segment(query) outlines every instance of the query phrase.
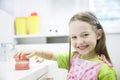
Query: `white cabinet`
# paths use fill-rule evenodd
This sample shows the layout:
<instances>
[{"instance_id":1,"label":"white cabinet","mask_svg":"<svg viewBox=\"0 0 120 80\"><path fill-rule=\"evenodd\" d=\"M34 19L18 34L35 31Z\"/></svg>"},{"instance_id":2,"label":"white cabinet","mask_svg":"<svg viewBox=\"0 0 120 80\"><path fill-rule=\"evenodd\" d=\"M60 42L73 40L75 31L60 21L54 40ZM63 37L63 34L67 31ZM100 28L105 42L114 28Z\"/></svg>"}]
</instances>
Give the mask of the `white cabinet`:
<instances>
[{"instance_id":1,"label":"white cabinet","mask_svg":"<svg viewBox=\"0 0 120 80\"><path fill-rule=\"evenodd\" d=\"M46 74L41 77L36 80L49 80L47 78L47 74Z\"/></svg>"},{"instance_id":2,"label":"white cabinet","mask_svg":"<svg viewBox=\"0 0 120 80\"><path fill-rule=\"evenodd\" d=\"M45 80L46 77L47 79L47 75L46 75L48 72L58 68L56 62L55 61L51 61L45 60L43 63L39 64L35 63L37 62L31 61L30 62L30 68L31 69L27 70L16 71L14 68L15 63L13 61L11 62L0 62L0 66L1 64L0 69L1 73L0 71L1 76L0 74L0 80Z\"/></svg>"}]
</instances>

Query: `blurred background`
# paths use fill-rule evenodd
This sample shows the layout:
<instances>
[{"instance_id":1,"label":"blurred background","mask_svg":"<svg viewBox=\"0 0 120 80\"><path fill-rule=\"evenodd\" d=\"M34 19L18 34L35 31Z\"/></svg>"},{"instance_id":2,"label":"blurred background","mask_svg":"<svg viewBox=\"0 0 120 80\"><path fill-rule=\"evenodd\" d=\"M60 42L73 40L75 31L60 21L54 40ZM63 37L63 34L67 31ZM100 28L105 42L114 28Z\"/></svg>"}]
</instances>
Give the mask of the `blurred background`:
<instances>
[{"instance_id":1,"label":"blurred background","mask_svg":"<svg viewBox=\"0 0 120 80\"><path fill-rule=\"evenodd\" d=\"M0 0L0 61L4 61L9 60L16 50L25 49L32 49L51 50L55 52L68 52L68 24L69 20L72 16L78 12L87 11L91 11L95 13L95 14L99 19L106 33L107 41L106 41L108 49L108 51L114 65L118 75L118 79L120 79L120 63L119 58L120 54L120 47L119 49L120 43L120 14L119 16L120 10L120 0Z\"/></svg>"}]
</instances>

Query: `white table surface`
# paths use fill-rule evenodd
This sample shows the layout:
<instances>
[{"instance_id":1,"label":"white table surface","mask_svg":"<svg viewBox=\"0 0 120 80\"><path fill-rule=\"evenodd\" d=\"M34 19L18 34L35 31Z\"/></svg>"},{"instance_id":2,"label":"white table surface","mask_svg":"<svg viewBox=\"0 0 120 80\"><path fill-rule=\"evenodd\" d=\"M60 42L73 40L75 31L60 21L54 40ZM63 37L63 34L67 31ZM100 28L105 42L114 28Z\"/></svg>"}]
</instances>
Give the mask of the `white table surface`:
<instances>
[{"instance_id":1,"label":"white table surface","mask_svg":"<svg viewBox=\"0 0 120 80\"><path fill-rule=\"evenodd\" d=\"M30 59L30 69L28 70L15 70L15 66L14 68L15 62L14 61L4 62L0 62L0 80L35 80L47 73L51 70L55 68L57 68L57 63L54 61L45 60L45 61L41 63L36 63L35 61L31 61Z\"/></svg>"}]
</instances>

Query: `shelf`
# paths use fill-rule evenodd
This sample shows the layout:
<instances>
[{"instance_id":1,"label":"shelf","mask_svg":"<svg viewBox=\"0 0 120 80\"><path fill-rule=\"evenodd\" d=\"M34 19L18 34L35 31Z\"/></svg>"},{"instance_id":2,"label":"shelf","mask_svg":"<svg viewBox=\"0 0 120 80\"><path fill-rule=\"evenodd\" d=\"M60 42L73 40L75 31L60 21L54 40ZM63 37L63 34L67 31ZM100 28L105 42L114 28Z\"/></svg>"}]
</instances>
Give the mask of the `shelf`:
<instances>
[{"instance_id":1,"label":"shelf","mask_svg":"<svg viewBox=\"0 0 120 80\"><path fill-rule=\"evenodd\" d=\"M66 34L62 35L64 34L56 34L58 35L54 34L46 35L47 34L41 35L43 34L36 34L32 35L26 35L14 36L14 38L17 44L39 44L43 43L41 44L52 43L67 43L68 41L68 35Z\"/></svg>"},{"instance_id":2,"label":"shelf","mask_svg":"<svg viewBox=\"0 0 120 80\"><path fill-rule=\"evenodd\" d=\"M15 35L14 38L31 38L44 37L67 37L69 35L65 34L63 35L61 34L56 34L58 35L54 34L48 35L44 35L40 34L42 35L36 34L35 35L33 34L31 35Z\"/></svg>"}]
</instances>

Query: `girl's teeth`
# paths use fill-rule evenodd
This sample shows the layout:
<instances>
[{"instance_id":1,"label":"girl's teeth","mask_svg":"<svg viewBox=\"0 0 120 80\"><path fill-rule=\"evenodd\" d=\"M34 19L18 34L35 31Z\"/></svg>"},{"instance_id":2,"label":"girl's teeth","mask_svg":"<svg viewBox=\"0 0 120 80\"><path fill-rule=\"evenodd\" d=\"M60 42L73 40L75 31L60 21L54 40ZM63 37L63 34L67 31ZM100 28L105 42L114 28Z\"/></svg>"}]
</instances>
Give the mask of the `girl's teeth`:
<instances>
[{"instance_id":1,"label":"girl's teeth","mask_svg":"<svg viewBox=\"0 0 120 80\"><path fill-rule=\"evenodd\" d=\"M79 50L83 50L88 46L82 46L77 48L81 49Z\"/></svg>"}]
</instances>

